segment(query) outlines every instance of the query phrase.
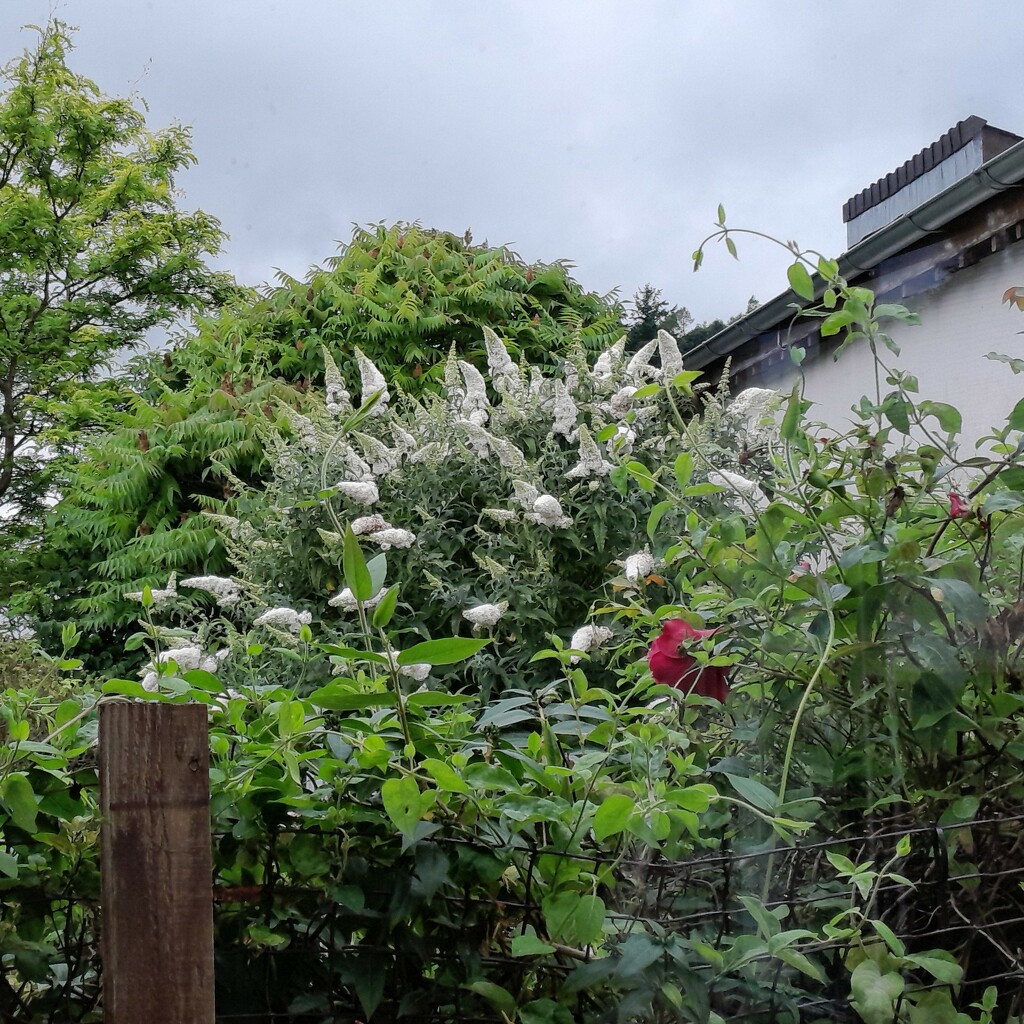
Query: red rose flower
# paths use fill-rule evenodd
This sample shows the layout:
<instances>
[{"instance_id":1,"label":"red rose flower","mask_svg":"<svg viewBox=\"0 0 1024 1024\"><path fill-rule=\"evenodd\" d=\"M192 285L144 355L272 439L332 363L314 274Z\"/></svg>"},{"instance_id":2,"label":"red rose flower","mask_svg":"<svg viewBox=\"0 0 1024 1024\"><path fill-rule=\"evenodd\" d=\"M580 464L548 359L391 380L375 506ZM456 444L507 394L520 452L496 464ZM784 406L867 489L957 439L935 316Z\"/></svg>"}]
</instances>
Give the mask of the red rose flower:
<instances>
[{"instance_id":1,"label":"red rose flower","mask_svg":"<svg viewBox=\"0 0 1024 1024\"><path fill-rule=\"evenodd\" d=\"M948 496L950 503L950 507L949 516L954 519L971 517L972 513L971 507L965 502L963 498L954 492L950 492Z\"/></svg>"},{"instance_id":2,"label":"red rose flower","mask_svg":"<svg viewBox=\"0 0 1024 1024\"><path fill-rule=\"evenodd\" d=\"M687 693L694 691L701 695L724 702L728 691L727 679L728 671L726 667L702 665L686 651L687 644L707 639L717 633L718 629L695 629L682 619L669 619L664 622L661 634L653 640L648 653L648 661L652 675L656 682L669 685Z\"/></svg>"}]
</instances>

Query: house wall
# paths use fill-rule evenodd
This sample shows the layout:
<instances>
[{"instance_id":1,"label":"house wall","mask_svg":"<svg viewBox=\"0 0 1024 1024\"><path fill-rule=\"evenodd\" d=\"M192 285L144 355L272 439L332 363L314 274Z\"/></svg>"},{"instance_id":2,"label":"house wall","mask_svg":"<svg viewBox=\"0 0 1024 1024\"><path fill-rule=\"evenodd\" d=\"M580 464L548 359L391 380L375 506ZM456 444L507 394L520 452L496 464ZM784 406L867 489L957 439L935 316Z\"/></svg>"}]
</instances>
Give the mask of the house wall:
<instances>
[{"instance_id":1,"label":"house wall","mask_svg":"<svg viewBox=\"0 0 1024 1024\"><path fill-rule=\"evenodd\" d=\"M920 383L919 397L948 403L960 410L963 418L962 442L969 445L1001 423L1024 394L1024 374L1014 375L1008 365L984 358L988 352L996 352L1024 358L1024 321L1024 313L1001 302L1007 288L1024 286L1024 244L1013 245L969 267L951 274L934 290L903 301L922 316L919 327L889 321L888 331L902 350L898 359L885 349L882 359L916 375ZM863 394L874 395L873 365L868 347L854 342L835 363L829 354L805 362L806 398L815 403L810 415L841 432L857 420L851 410ZM791 364L761 385L787 391L800 372ZM882 395L890 389L882 378Z\"/></svg>"}]
</instances>

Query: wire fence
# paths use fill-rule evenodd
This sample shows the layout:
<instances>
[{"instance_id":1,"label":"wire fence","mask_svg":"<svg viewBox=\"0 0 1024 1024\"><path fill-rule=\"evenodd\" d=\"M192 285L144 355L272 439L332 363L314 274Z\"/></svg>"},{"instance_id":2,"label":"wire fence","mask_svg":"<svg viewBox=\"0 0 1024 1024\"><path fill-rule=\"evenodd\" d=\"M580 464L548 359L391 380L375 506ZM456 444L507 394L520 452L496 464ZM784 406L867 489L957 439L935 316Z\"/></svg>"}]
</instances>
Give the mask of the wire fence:
<instances>
[{"instance_id":1,"label":"wire fence","mask_svg":"<svg viewBox=\"0 0 1024 1024\"><path fill-rule=\"evenodd\" d=\"M790 846L717 850L679 862L641 856L606 857L539 846L530 850L526 864L553 857L584 866L597 877L612 866L621 882L605 894L610 944L640 932L678 937L691 955L674 963L669 948L650 970L699 977L709 993L709 1006L728 1020L770 1024L861 1020L850 1004L849 972L841 968L851 940L822 932L822 926L851 905L851 880L839 877L827 854L837 853L874 874L861 896L863 915L877 922L911 954L939 948L953 954L964 970L953 1003L965 1009L991 985L999 991L999 1020L1019 1020L1024 1009L1024 856L1024 813L982 817L948 826L914 824L898 816L875 822L864 834L809 837ZM463 994L453 982L467 945L445 945L436 934L423 937L418 979L403 973L395 943L374 943L372 917L391 901L390 875L367 881L362 892L371 918L338 905L336 886L292 886L281 880L257 886L218 889L218 935L243 933L260 921L293 922L287 948L220 949L218 1021L352 1023L364 1019L352 972L371 961L386 965L387 982L374 1020L501 1024L501 1012L480 1012L480 998ZM514 992L555 977L561 980L605 956L589 948L561 948L544 959L510 955L512 939L543 919L540 896L438 891L431 895L432 917L468 922L466 936L480 942L473 968ZM816 934L799 942L798 951L822 966L824 980L801 976L766 949L746 957L731 977L713 957L736 950L738 937L756 934L757 926L744 897L753 897L787 929L805 929ZM250 984L244 1011L228 1004L239 995L224 984L224 964L234 958L244 963L243 974L265 980L265 998ZM285 974L311 979L306 994L283 1006L274 980ZM433 836L429 842L444 849L479 848L471 839ZM949 987L923 975L914 979L913 993ZM911 853L899 857L896 844L910 835ZM590 1019L623 1019L592 1006ZM671 1020L651 1009L649 1020ZM890 864L897 877L877 871Z\"/></svg>"},{"instance_id":2,"label":"wire fence","mask_svg":"<svg viewBox=\"0 0 1024 1024\"><path fill-rule=\"evenodd\" d=\"M679 861L627 852L614 859L586 849L571 853L542 845L521 848L518 858L464 836L436 834L424 842L451 860L502 853L501 864L518 864L515 888L496 878L478 887L441 884L416 896L412 914L402 917L422 866L413 850L397 856L386 870L338 860L314 884L296 883L279 856L299 835L343 846L348 836L289 824L250 841L261 851L263 881L216 877L214 892L217 1022L244 1024L356 1024L367 1020L366 1003L374 1004L373 1024L415 1021L440 1024L502 1024L502 1015L465 982L471 977L490 979L513 993L557 993L574 974L621 961L624 942L637 935L655 936L662 949L626 986L631 997L646 990L650 998L631 1018L589 1000L585 985L577 989L573 1019L667 1021L680 1018L656 1009L653 993L661 983L690 984L707 992L707 1007L727 1020L766 1024L813 1024L861 1020L850 999L849 971L843 966L850 938L823 927L855 905L913 954L936 949L948 951L964 971L956 989L918 972L907 992L947 989L963 1011L993 985L998 995L997 1021L1024 1021L1024 812L987 816L946 826L915 823L906 815L874 821L859 835L808 836L789 846L768 842L742 849L726 845ZM21 901L45 909L62 944L64 964L50 988L10 990L9 972L0 973L0 1019L6 1024L64 1024L102 1020L98 897L89 891L49 893L42 887ZM547 859L597 879L614 875L618 885L601 888L610 953L587 946L558 945L546 956L513 955L512 942L533 927L542 932L544 883L537 867ZM751 897L786 930L807 930L795 948L821 968L817 979L800 973L763 945L739 959L734 954L759 931ZM828 854L838 855L867 872L860 881L840 876ZM900 857L897 845L909 835L911 851ZM214 844L236 841L230 834L214 833Z\"/></svg>"}]
</instances>

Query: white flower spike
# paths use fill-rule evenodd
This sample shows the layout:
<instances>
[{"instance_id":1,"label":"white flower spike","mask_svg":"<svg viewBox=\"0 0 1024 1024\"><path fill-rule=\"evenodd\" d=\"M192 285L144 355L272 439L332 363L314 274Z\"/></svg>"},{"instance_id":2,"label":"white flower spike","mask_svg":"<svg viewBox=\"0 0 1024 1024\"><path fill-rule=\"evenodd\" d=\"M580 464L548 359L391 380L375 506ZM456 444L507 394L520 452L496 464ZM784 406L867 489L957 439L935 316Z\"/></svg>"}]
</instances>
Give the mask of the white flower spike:
<instances>
[{"instance_id":1,"label":"white flower spike","mask_svg":"<svg viewBox=\"0 0 1024 1024\"><path fill-rule=\"evenodd\" d=\"M253 620L253 626L269 626L287 630L297 634L303 625L309 625L313 619L309 611L299 612L287 607L276 607L268 610Z\"/></svg>"},{"instance_id":2,"label":"white flower spike","mask_svg":"<svg viewBox=\"0 0 1024 1024\"><path fill-rule=\"evenodd\" d=\"M589 653L599 648L612 637L612 630L603 626L585 625L575 631L570 640L569 648L584 653ZM570 664L577 664L580 660L578 655L571 655Z\"/></svg>"}]
</instances>

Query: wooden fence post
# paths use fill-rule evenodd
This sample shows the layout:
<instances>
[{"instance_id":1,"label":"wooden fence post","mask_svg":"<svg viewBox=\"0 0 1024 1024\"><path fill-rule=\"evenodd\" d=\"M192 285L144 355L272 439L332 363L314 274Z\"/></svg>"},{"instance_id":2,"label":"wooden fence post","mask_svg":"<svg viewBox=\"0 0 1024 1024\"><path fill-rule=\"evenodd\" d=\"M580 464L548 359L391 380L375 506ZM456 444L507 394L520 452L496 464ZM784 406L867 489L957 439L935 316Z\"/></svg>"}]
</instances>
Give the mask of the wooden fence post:
<instances>
[{"instance_id":1,"label":"wooden fence post","mask_svg":"<svg viewBox=\"0 0 1024 1024\"><path fill-rule=\"evenodd\" d=\"M156 703L114 702L100 706L102 947L104 1024L214 1024L212 857L211 853L208 722L206 706Z\"/></svg>"}]
</instances>

